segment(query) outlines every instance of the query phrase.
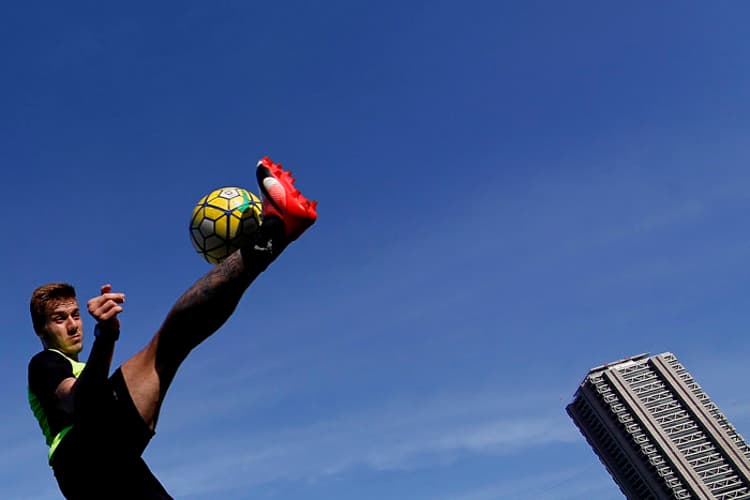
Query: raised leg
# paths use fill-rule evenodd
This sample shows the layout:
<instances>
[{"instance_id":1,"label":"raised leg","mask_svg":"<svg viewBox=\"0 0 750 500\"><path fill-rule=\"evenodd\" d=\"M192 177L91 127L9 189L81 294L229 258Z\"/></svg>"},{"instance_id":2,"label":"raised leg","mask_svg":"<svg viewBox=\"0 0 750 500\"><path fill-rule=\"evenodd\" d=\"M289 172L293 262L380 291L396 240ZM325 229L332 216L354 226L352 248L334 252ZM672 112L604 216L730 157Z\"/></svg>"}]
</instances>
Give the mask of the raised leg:
<instances>
[{"instance_id":1,"label":"raised leg","mask_svg":"<svg viewBox=\"0 0 750 500\"><path fill-rule=\"evenodd\" d=\"M122 365L122 372L136 407L150 427L154 430L162 401L177 370L190 351L222 326L233 312L246 289L272 259L254 250L242 250L234 253L201 278L176 301L159 330L145 347Z\"/></svg>"},{"instance_id":2,"label":"raised leg","mask_svg":"<svg viewBox=\"0 0 750 500\"><path fill-rule=\"evenodd\" d=\"M201 278L177 300L158 331L147 346L122 365L122 372L135 406L151 429L155 428L161 406L167 391L181 363L194 348L223 325L235 309L244 292L259 274L275 259L288 243L300 236L316 219L315 202L308 201L293 186L291 175L265 157L259 164L257 171L258 183L263 196L263 221L254 244L234 253Z\"/></svg>"}]
</instances>

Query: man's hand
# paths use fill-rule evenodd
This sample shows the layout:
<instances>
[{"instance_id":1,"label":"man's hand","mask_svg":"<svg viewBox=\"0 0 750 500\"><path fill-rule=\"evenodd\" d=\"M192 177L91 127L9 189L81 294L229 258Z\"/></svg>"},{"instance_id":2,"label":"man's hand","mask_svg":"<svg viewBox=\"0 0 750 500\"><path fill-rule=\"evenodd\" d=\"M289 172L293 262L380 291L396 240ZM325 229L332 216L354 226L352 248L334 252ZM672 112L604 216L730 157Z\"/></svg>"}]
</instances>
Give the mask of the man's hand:
<instances>
[{"instance_id":1,"label":"man's hand","mask_svg":"<svg viewBox=\"0 0 750 500\"><path fill-rule=\"evenodd\" d=\"M97 322L100 329L114 333L119 333L120 325L117 315L124 310L121 304L125 302L125 297L124 293L113 293L111 284L106 284L101 287L101 294L89 300L87 304L89 313Z\"/></svg>"}]
</instances>

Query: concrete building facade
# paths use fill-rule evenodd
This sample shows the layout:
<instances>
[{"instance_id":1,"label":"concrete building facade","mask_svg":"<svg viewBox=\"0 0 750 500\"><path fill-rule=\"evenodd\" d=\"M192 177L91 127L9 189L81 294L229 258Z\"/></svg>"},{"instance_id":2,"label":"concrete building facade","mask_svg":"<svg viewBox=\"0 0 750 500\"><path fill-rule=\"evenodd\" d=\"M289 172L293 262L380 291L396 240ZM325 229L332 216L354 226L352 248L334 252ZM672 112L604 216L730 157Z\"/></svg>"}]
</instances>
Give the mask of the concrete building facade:
<instances>
[{"instance_id":1,"label":"concrete building facade","mask_svg":"<svg viewBox=\"0 0 750 500\"><path fill-rule=\"evenodd\" d=\"M664 499L692 499L709 500L750 499L750 447L671 352L652 356L643 354L590 369L566 410L627 498L635 500Z\"/></svg>"}]
</instances>

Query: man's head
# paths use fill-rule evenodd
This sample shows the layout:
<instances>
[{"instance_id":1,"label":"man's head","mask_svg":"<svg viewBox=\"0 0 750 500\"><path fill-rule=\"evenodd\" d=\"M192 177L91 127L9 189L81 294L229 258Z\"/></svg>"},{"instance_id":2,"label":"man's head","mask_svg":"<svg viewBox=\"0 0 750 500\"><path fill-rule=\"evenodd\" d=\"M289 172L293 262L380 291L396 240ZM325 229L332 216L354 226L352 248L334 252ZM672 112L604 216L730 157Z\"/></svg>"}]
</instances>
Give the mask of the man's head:
<instances>
[{"instance_id":1,"label":"man's head","mask_svg":"<svg viewBox=\"0 0 750 500\"><path fill-rule=\"evenodd\" d=\"M38 287L32 294L30 308L33 326L35 331L46 348L56 349L76 359L78 354L83 348L83 327L74 287L65 283L52 283Z\"/></svg>"}]
</instances>

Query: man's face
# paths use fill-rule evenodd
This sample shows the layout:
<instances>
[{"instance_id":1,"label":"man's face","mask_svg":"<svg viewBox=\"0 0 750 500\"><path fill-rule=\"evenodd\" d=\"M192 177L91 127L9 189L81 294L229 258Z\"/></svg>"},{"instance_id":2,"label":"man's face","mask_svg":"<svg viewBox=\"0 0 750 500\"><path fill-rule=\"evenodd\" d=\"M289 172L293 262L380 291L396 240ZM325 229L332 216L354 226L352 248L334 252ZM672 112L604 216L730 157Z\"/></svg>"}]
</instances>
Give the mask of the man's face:
<instances>
[{"instance_id":1,"label":"man's face","mask_svg":"<svg viewBox=\"0 0 750 500\"><path fill-rule=\"evenodd\" d=\"M47 304L45 313L46 321L43 334L40 335L46 347L58 350L67 355L77 358L78 353L83 349L83 327L78 304L75 298L53 300Z\"/></svg>"}]
</instances>

